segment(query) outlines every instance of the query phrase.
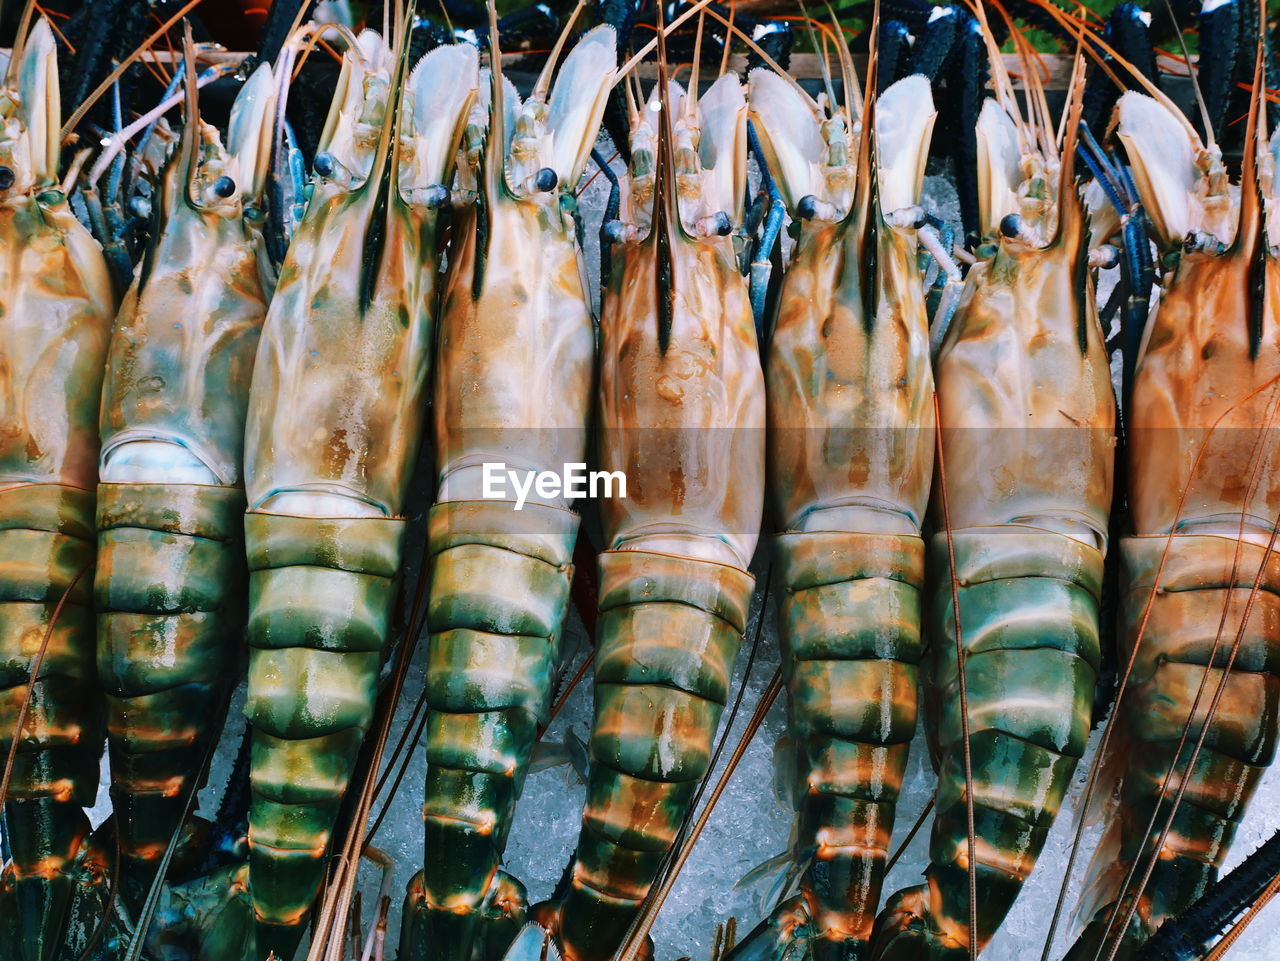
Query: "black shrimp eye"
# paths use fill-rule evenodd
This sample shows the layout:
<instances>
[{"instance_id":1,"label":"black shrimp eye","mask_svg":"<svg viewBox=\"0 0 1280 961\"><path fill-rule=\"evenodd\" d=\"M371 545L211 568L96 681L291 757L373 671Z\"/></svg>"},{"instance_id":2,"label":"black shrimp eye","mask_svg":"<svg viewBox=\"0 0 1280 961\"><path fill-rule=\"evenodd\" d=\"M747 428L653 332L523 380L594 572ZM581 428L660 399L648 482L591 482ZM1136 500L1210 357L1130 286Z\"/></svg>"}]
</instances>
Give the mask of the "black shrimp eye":
<instances>
[{"instance_id":1,"label":"black shrimp eye","mask_svg":"<svg viewBox=\"0 0 1280 961\"><path fill-rule=\"evenodd\" d=\"M539 170L535 176L534 183L537 190L542 192L546 192L555 188L558 182L558 176L553 168L545 167Z\"/></svg>"},{"instance_id":2,"label":"black shrimp eye","mask_svg":"<svg viewBox=\"0 0 1280 961\"><path fill-rule=\"evenodd\" d=\"M331 177L336 169L336 161L333 155L328 152L320 152L315 157L313 165L316 173L323 177Z\"/></svg>"},{"instance_id":3,"label":"black shrimp eye","mask_svg":"<svg viewBox=\"0 0 1280 961\"><path fill-rule=\"evenodd\" d=\"M1016 214L1008 214L1000 221L1000 232L1004 237L1012 239L1017 238L1021 232L1021 218Z\"/></svg>"},{"instance_id":4,"label":"black shrimp eye","mask_svg":"<svg viewBox=\"0 0 1280 961\"><path fill-rule=\"evenodd\" d=\"M720 236L727 236L732 233L733 226L729 216L726 211L720 211L713 215L714 223L714 227L713 234Z\"/></svg>"},{"instance_id":5,"label":"black shrimp eye","mask_svg":"<svg viewBox=\"0 0 1280 961\"><path fill-rule=\"evenodd\" d=\"M213 191L216 196L225 199L231 197L236 191L236 183L230 176L221 176L215 182L213 186Z\"/></svg>"},{"instance_id":6,"label":"black shrimp eye","mask_svg":"<svg viewBox=\"0 0 1280 961\"><path fill-rule=\"evenodd\" d=\"M14 172L10 167L4 166L0 166L0 190L8 190L14 183L16 178Z\"/></svg>"},{"instance_id":7,"label":"black shrimp eye","mask_svg":"<svg viewBox=\"0 0 1280 961\"><path fill-rule=\"evenodd\" d=\"M802 219L811 219L816 215L817 207L817 199L815 195L806 195L797 202L797 214Z\"/></svg>"}]
</instances>

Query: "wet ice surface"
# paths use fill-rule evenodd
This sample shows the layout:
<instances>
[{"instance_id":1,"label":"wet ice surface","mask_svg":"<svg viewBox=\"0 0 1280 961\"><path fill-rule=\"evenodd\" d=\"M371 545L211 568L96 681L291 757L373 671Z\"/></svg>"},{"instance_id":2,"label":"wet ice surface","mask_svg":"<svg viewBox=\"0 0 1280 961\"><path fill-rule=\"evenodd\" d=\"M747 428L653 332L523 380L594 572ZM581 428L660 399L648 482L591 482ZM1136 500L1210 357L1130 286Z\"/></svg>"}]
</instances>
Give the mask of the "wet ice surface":
<instances>
[{"instance_id":1,"label":"wet ice surface","mask_svg":"<svg viewBox=\"0 0 1280 961\"><path fill-rule=\"evenodd\" d=\"M736 917L743 935L773 906L765 900L775 877L739 889L734 886L748 871L787 848L794 815L777 801L773 787L773 747L786 728L783 698L778 699L745 754L652 928L658 961L708 958L717 925ZM550 897L576 845L585 788L570 764L563 764L530 774L518 807L504 866L527 886L531 902ZM1073 818L1100 732L1095 731L1062 813L1049 836L1044 853L1004 925L982 957L988 961L1025 961L1039 957L1072 846ZM422 863L421 801L426 769L421 744L413 745L404 778L373 843L394 860L387 957L395 957L404 887ZM764 615L757 657L720 765L711 774L715 783L780 661L772 604ZM1266 774L1241 828L1226 867L1231 868L1280 827L1280 768L1279 764ZM922 736L913 745L894 833L895 845L905 836L929 800L935 782ZM243 688L233 700L227 733L215 759L209 787L201 795L201 812L209 816L225 783L243 730ZM586 742L591 722L592 688L589 670L544 736L547 742L562 743L571 733ZM1227 954L1234 961L1271 961L1280 924L1280 907L1271 906ZM609 184L601 175L581 193L586 261L594 283L599 263L598 231ZM885 895L918 881L926 863L929 831L927 822L885 881ZM1087 830L1066 896L1066 912L1050 957L1060 959L1074 928L1071 916L1098 831ZM391 746L405 728L423 689L426 644L419 644L391 730ZM956 193L949 180L931 169L923 203L929 212L958 223ZM585 634L575 614L567 628L568 677L585 656ZM362 876L363 916L368 926L382 876L367 861ZM95 823L109 813L105 759L102 786L93 814ZM737 662L732 690L742 687L749 640ZM599 149L606 158L615 152L604 136ZM1104 299L1114 279L1104 277L1100 287ZM753 189L759 181L754 163L749 172Z\"/></svg>"}]
</instances>

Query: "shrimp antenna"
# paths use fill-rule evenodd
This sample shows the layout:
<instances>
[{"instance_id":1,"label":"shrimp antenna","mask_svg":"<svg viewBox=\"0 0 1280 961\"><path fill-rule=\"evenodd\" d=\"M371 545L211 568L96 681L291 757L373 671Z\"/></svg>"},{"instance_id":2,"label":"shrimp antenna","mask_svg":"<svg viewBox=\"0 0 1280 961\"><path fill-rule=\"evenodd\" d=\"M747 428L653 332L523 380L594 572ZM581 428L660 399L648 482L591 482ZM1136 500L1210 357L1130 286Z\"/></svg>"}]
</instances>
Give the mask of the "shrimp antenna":
<instances>
[{"instance_id":1,"label":"shrimp antenna","mask_svg":"<svg viewBox=\"0 0 1280 961\"><path fill-rule=\"evenodd\" d=\"M27 37L30 30L30 24L36 4L34 0L26 0L19 22L7 70L6 82L11 87L16 85Z\"/></svg>"},{"instance_id":2,"label":"shrimp antenna","mask_svg":"<svg viewBox=\"0 0 1280 961\"><path fill-rule=\"evenodd\" d=\"M1058 186L1058 203L1059 211L1055 232L1058 238L1068 236L1069 242L1074 242L1075 237L1070 235L1081 233L1082 215L1075 174L1076 158L1076 145L1079 133L1083 108L1083 92L1084 58L1078 44L1074 55L1067 103L1064 108L1065 134ZM1086 345L1083 307L1079 310L1079 329L1082 351Z\"/></svg>"},{"instance_id":3,"label":"shrimp antenna","mask_svg":"<svg viewBox=\"0 0 1280 961\"><path fill-rule=\"evenodd\" d=\"M1260 17L1249 111L1241 166L1239 222L1231 250L1246 257L1250 265L1248 331L1251 360L1256 358L1262 341L1266 286L1259 274L1266 269L1257 256L1266 248L1264 208L1257 177L1257 163L1259 150L1265 142L1266 118L1265 98L1261 94L1265 88L1266 24L1264 0L1259 1ZM1259 140L1260 131L1264 139Z\"/></svg>"},{"instance_id":4,"label":"shrimp antenna","mask_svg":"<svg viewBox=\"0 0 1280 961\"><path fill-rule=\"evenodd\" d=\"M1198 79L1198 67L1192 68L1190 55L1183 35L1169 0L1164 0L1165 8L1174 26L1180 49L1183 57L1188 67L1188 75L1191 81L1193 90L1204 127L1208 147L1215 145L1215 135L1207 107Z\"/></svg>"},{"instance_id":5,"label":"shrimp antenna","mask_svg":"<svg viewBox=\"0 0 1280 961\"><path fill-rule=\"evenodd\" d=\"M811 18L803 0L798 0L805 27L818 59L824 84L828 99L829 110L835 110L837 102L827 59L825 44L819 48L818 37Z\"/></svg>"},{"instance_id":6,"label":"shrimp antenna","mask_svg":"<svg viewBox=\"0 0 1280 961\"><path fill-rule=\"evenodd\" d=\"M988 52L988 56L992 77L992 85L995 92L997 101L1014 122L1019 140L1020 150L1027 151L1032 138L1027 131L1028 123L1024 116L1005 65L1001 50L995 41L985 9L985 3L980 0L963 0L980 24L983 40Z\"/></svg>"},{"instance_id":7,"label":"shrimp antenna","mask_svg":"<svg viewBox=\"0 0 1280 961\"><path fill-rule=\"evenodd\" d=\"M192 182L196 171L200 120L194 45L190 21L183 20L184 127L181 140L182 164L186 180L185 186L188 201L198 207L204 206L202 199L192 196Z\"/></svg>"},{"instance_id":8,"label":"shrimp antenna","mask_svg":"<svg viewBox=\"0 0 1280 961\"><path fill-rule=\"evenodd\" d=\"M644 46L622 65L615 76L615 83L632 70L657 48L659 37L664 37L672 32L679 26L699 12L705 9L724 24L724 18L717 15L714 10L709 7L713 0L697 0L665 27L659 26L659 36L647 42ZM659 23L663 23L664 19L660 18Z\"/></svg>"},{"instance_id":9,"label":"shrimp antenna","mask_svg":"<svg viewBox=\"0 0 1280 961\"><path fill-rule=\"evenodd\" d=\"M696 119L698 98L700 66L704 23L704 12L700 10L698 19L689 88L684 105L686 118L692 120Z\"/></svg>"},{"instance_id":10,"label":"shrimp antenna","mask_svg":"<svg viewBox=\"0 0 1280 961\"><path fill-rule=\"evenodd\" d=\"M396 21L394 30L397 59L393 75L393 85L388 104L390 120L390 175L393 185L388 191L389 201L403 205L403 200L398 185L398 175L401 153L401 139L399 135L404 108L405 89L412 66L409 62L415 13L416 0L406 0L402 10L400 3L395 5ZM392 204L388 202L388 218Z\"/></svg>"},{"instance_id":11,"label":"shrimp antenna","mask_svg":"<svg viewBox=\"0 0 1280 961\"><path fill-rule=\"evenodd\" d=\"M1046 158L1053 156L1058 142L1049 140L1049 130L1053 129L1047 102L1045 98L1039 71L1033 61L1034 51L1023 32L1000 0L991 0L1010 32L1022 70L1023 87L1027 103L1030 123L1035 140Z\"/></svg>"},{"instance_id":12,"label":"shrimp antenna","mask_svg":"<svg viewBox=\"0 0 1280 961\"><path fill-rule=\"evenodd\" d=\"M496 197L499 186L505 186L506 112L504 81L502 69L497 10L495 0L486 0L489 23L489 48L491 91L489 108L490 118L484 157L486 191L489 197Z\"/></svg>"},{"instance_id":13,"label":"shrimp antenna","mask_svg":"<svg viewBox=\"0 0 1280 961\"><path fill-rule=\"evenodd\" d=\"M706 13L718 21L737 37L785 82L789 83L806 101L812 102L812 97L806 89L801 85L762 48L748 35L738 27L732 24L712 7L706 7ZM700 4L710 0L699 0Z\"/></svg>"},{"instance_id":14,"label":"shrimp antenna","mask_svg":"<svg viewBox=\"0 0 1280 961\"><path fill-rule=\"evenodd\" d=\"M859 130L857 154L860 170L871 170L873 111L874 99L878 88L879 52L878 35L880 24L880 0L874 0L871 24L869 29L867 73L864 79L865 89L863 96L863 121Z\"/></svg>"},{"instance_id":15,"label":"shrimp antenna","mask_svg":"<svg viewBox=\"0 0 1280 961\"><path fill-rule=\"evenodd\" d=\"M845 100L843 110L848 128L852 128L854 109L861 116L864 107L854 65L837 16L829 0L824 0L824 4L831 19L836 36L836 47L838 60L840 64Z\"/></svg>"},{"instance_id":16,"label":"shrimp antenna","mask_svg":"<svg viewBox=\"0 0 1280 961\"><path fill-rule=\"evenodd\" d=\"M640 104L643 100L642 92L639 88L639 81L633 72L625 78L623 85L627 103L629 124L633 125L638 121L641 108Z\"/></svg>"},{"instance_id":17,"label":"shrimp antenna","mask_svg":"<svg viewBox=\"0 0 1280 961\"><path fill-rule=\"evenodd\" d=\"M1075 19L1064 12L1049 0L1028 0L1047 14L1079 41L1084 42L1087 34L1088 42L1084 44L1084 50L1106 75L1119 87L1126 87L1105 57L1109 57L1120 65L1147 94L1167 109L1183 128L1191 142L1203 146L1199 133L1187 118L1182 110L1167 94L1098 34L1090 32ZM966 4L972 5L972 0L965 0Z\"/></svg>"},{"instance_id":18,"label":"shrimp antenna","mask_svg":"<svg viewBox=\"0 0 1280 961\"><path fill-rule=\"evenodd\" d=\"M531 95L531 99L543 102L547 99L551 83L553 72L561 54L570 32L586 3L586 0L578 0L556 41L537 80Z\"/></svg>"},{"instance_id":19,"label":"shrimp antenna","mask_svg":"<svg viewBox=\"0 0 1280 961\"><path fill-rule=\"evenodd\" d=\"M366 242L367 255L360 288L360 308L366 309L372 300L387 236L385 229L375 226L378 216L389 217L392 177L386 173L398 151L398 93L403 90L411 29L414 0L397 1L388 19L391 23L390 36L385 38L389 50L393 51L396 59L391 71L390 84L373 162L366 180L357 190L362 193L372 189L374 193Z\"/></svg>"},{"instance_id":20,"label":"shrimp antenna","mask_svg":"<svg viewBox=\"0 0 1280 961\"><path fill-rule=\"evenodd\" d=\"M727 31L725 37L725 43L720 64L718 76L722 76L727 70L732 46L733 37L731 31ZM734 22L736 11L736 0L730 0L729 5L729 24L731 28Z\"/></svg>"},{"instance_id":21,"label":"shrimp antenna","mask_svg":"<svg viewBox=\"0 0 1280 961\"><path fill-rule=\"evenodd\" d=\"M455 30L448 12L446 3L442 0L437 0L437 6L444 20L447 29L452 36Z\"/></svg>"},{"instance_id":22,"label":"shrimp antenna","mask_svg":"<svg viewBox=\"0 0 1280 961\"><path fill-rule=\"evenodd\" d=\"M92 107L113 85L159 38L163 36L191 10L203 0L187 0L180 9L173 14L132 52L119 63L116 67L75 111L64 124L60 132L60 138L65 140Z\"/></svg>"}]
</instances>

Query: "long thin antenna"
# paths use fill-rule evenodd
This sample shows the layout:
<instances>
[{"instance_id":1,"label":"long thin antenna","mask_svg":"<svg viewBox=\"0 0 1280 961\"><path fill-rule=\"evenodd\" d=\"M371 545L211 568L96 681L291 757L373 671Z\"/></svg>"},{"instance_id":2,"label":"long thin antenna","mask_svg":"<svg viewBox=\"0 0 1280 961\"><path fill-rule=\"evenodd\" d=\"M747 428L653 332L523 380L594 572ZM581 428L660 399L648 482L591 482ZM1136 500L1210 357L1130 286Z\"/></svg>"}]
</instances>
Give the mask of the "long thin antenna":
<instances>
[{"instance_id":1,"label":"long thin antenna","mask_svg":"<svg viewBox=\"0 0 1280 961\"><path fill-rule=\"evenodd\" d=\"M658 911L684 867L721 796L728 785L746 751L784 685L780 667L774 673L716 785L680 848L670 870L660 884L652 901L652 908L645 913L635 931L625 952L619 957L619 961L633 961L658 915Z\"/></svg>"},{"instance_id":2,"label":"long thin antenna","mask_svg":"<svg viewBox=\"0 0 1280 961\"><path fill-rule=\"evenodd\" d=\"M1191 141L1198 145L1202 144L1199 134L1175 102L1148 77L1099 35L1087 29L1048 0L1027 0L1051 17L1081 43L1086 54L1091 58L1113 83L1120 87L1126 86L1113 69L1108 57L1130 74L1133 80L1150 96L1167 109L1183 127ZM973 0L964 0L965 4L972 5Z\"/></svg>"},{"instance_id":3,"label":"long thin antenna","mask_svg":"<svg viewBox=\"0 0 1280 961\"><path fill-rule=\"evenodd\" d=\"M761 47L748 35L738 27L732 24L712 7L707 7L706 11L709 16L718 21L735 35L785 82L789 83L806 101L812 102L812 95L782 67ZM699 0L701 4L711 0Z\"/></svg>"},{"instance_id":4,"label":"long thin antenna","mask_svg":"<svg viewBox=\"0 0 1280 961\"><path fill-rule=\"evenodd\" d=\"M20 19L11 52L7 72L6 81L9 86L16 86L19 73L21 60L24 52L31 19L35 8L35 0L27 0Z\"/></svg>"},{"instance_id":5,"label":"long thin antenna","mask_svg":"<svg viewBox=\"0 0 1280 961\"><path fill-rule=\"evenodd\" d=\"M1022 69L1022 81L1029 112L1032 118L1032 132L1039 143L1043 156L1049 158L1056 154L1057 140L1050 140L1049 133L1053 126L1039 71L1036 67L1036 53L1025 34L1000 0L990 0L1010 31Z\"/></svg>"},{"instance_id":6,"label":"long thin antenna","mask_svg":"<svg viewBox=\"0 0 1280 961\"><path fill-rule=\"evenodd\" d=\"M700 76L701 52L705 18L705 11L700 11L696 31L690 82L684 105L686 119L691 120L696 119Z\"/></svg>"},{"instance_id":7,"label":"long thin antenna","mask_svg":"<svg viewBox=\"0 0 1280 961\"><path fill-rule=\"evenodd\" d=\"M1156 594L1172 550L1174 538L1181 522L1192 487L1190 483L1182 486L1172 523L1167 534L1161 535L1165 541L1153 580L1153 586L1146 599L1128 655L1118 681L1113 708L1104 725L1095 760L1090 767L1079 803L1080 811L1087 811L1099 787L1100 771L1118 723L1120 705L1127 690L1150 623ZM1086 825L1084 817L1079 817L1076 823L1049 930L1044 941L1041 961L1048 961L1067 895L1068 886L1082 842ZM1280 380L1278 375L1269 379L1232 404L1215 419L1208 429L1209 436L1234 412ZM1199 470L1208 447L1206 442L1197 446L1188 477L1193 479Z\"/></svg>"},{"instance_id":8,"label":"long thin antenna","mask_svg":"<svg viewBox=\"0 0 1280 961\"><path fill-rule=\"evenodd\" d=\"M726 32L724 46L718 76L722 76L727 71L733 40L733 36L731 30ZM729 23L731 29L734 22L736 13L736 0L730 0L729 7Z\"/></svg>"},{"instance_id":9,"label":"long thin antenna","mask_svg":"<svg viewBox=\"0 0 1280 961\"><path fill-rule=\"evenodd\" d=\"M825 44L820 48L817 35L811 18L803 0L798 0L806 30L817 56L828 100L828 111L835 111L837 102L827 60Z\"/></svg>"},{"instance_id":10,"label":"long thin antenna","mask_svg":"<svg viewBox=\"0 0 1280 961\"><path fill-rule=\"evenodd\" d=\"M554 70L572 28L578 17L586 4L586 0L579 0L574 8L559 35L538 77L531 95L531 100L545 101L548 95ZM496 26L492 28L496 33Z\"/></svg>"},{"instance_id":11,"label":"long thin antenna","mask_svg":"<svg viewBox=\"0 0 1280 961\"><path fill-rule=\"evenodd\" d=\"M855 68L837 16L829 0L824 0L824 5L831 19L836 38L837 57L841 68L842 84L844 88L844 98L843 111L848 129L852 129L855 111L860 117L864 108Z\"/></svg>"},{"instance_id":12,"label":"long thin antenna","mask_svg":"<svg viewBox=\"0 0 1280 961\"><path fill-rule=\"evenodd\" d=\"M657 48L660 38L664 38L700 11L704 9L714 17L724 23L724 18L719 16L709 5L714 0L698 0L663 28L660 17L659 35L648 42L628 60L621 67L615 77L615 83L632 70ZM741 36L741 32L734 29Z\"/></svg>"},{"instance_id":13,"label":"long thin antenna","mask_svg":"<svg viewBox=\"0 0 1280 961\"><path fill-rule=\"evenodd\" d=\"M974 786L967 681L967 655L961 623L961 611L955 565L955 552L945 468L942 421L936 392L933 398L936 440L935 444L941 502L949 563L950 591L955 631L956 664L960 704L963 767L965 778L965 808L967 827L968 927L967 945L970 961L975 961L978 955L977 928L976 837L973 791Z\"/></svg>"},{"instance_id":14,"label":"long thin antenna","mask_svg":"<svg viewBox=\"0 0 1280 961\"><path fill-rule=\"evenodd\" d=\"M197 152L199 137L199 98L195 65L194 46L190 21L184 19L183 31L184 125L182 139L182 170L186 181L184 185L188 201L199 207L204 206L203 199L192 195L192 181L197 165Z\"/></svg>"},{"instance_id":15,"label":"long thin antenna","mask_svg":"<svg viewBox=\"0 0 1280 961\"><path fill-rule=\"evenodd\" d=\"M672 250L672 233L680 228L677 187L674 171L673 130L671 120L671 96L666 47L666 33L662 4L657 3L659 32L656 38L658 57L658 121L655 181L649 238L655 245L656 267L654 274L654 290L657 315L659 352L665 355L669 342L673 321L675 293L674 258Z\"/></svg>"},{"instance_id":16,"label":"long thin antenna","mask_svg":"<svg viewBox=\"0 0 1280 961\"><path fill-rule=\"evenodd\" d=\"M506 119L505 88L502 69L498 19L495 0L487 0L487 10L489 22L489 50L491 87L489 127L484 155L484 174L486 194L495 198L499 187L505 180Z\"/></svg>"},{"instance_id":17,"label":"long thin antenna","mask_svg":"<svg viewBox=\"0 0 1280 961\"><path fill-rule=\"evenodd\" d=\"M1165 9L1173 25L1183 58L1188 68L1188 76L1191 81L1197 104L1204 127L1207 146L1215 146L1215 135L1207 107L1198 80L1198 66L1193 66L1191 57L1181 30L1169 0L1164 0Z\"/></svg>"},{"instance_id":18,"label":"long thin antenna","mask_svg":"<svg viewBox=\"0 0 1280 961\"><path fill-rule=\"evenodd\" d=\"M60 131L60 138L64 141L84 117L88 111L142 54L148 50L159 38L163 36L189 12L204 0L189 0L171 16L134 51L119 64L72 114Z\"/></svg>"},{"instance_id":19,"label":"long thin antenna","mask_svg":"<svg viewBox=\"0 0 1280 961\"><path fill-rule=\"evenodd\" d=\"M1028 125L1013 87L1012 81L1006 69L1002 53L995 41L982 0L964 0L965 4L971 9L980 26L983 40L988 52L988 59L992 76L991 81L999 104L1013 121L1019 140L1020 151L1027 152L1030 148L1029 141Z\"/></svg>"},{"instance_id":20,"label":"long thin antenna","mask_svg":"<svg viewBox=\"0 0 1280 961\"><path fill-rule=\"evenodd\" d=\"M861 167L859 180L870 185L870 172L872 168L875 141L872 132L875 98L878 87L878 62L879 50L878 35L880 27L880 0L874 0L868 47L867 73L864 79L865 87L862 99L864 105L862 122L859 132L859 139L857 153ZM875 225L874 216L868 219L868 225Z\"/></svg>"}]
</instances>

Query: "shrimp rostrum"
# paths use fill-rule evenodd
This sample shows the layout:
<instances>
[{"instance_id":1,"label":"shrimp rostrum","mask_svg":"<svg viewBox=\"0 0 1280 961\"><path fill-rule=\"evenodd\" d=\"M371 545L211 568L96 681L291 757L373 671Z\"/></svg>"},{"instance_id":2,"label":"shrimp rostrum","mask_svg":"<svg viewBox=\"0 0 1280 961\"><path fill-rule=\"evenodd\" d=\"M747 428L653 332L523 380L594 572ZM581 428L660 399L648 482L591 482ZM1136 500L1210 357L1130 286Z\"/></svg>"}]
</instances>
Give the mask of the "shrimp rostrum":
<instances>
[{"instance_id":1,"label":"shrimp rostrum","mask_svg":"<svg viewBox=\"0 0 1280 961\"><path fill-rule=\"evenodd\" d=\"M292 957L323 876L330 838L365 731L371 722L401 555L404 505L422 429L433 334L441 202L477 80L477 53L467 44L438 47L405 76L406 41L393 48L373 30L350 38L320 146L310 200L290 247L262 331L253 374L245 442L245 540L249 573L249 672L246 711L252 727L248 884L252 921L241 912L209 932L208 957Z\"/></svg>"},{"instance_id":2,"label":"shrimp rostrum","mask_svg":"<svg viewBox=\"0 0 1280 961\"><path fill-rule=\"evenodd\" d=\"M746 162L746 104L740 80L725 74L698 100L694 79L688 93L661 77L643 110L631 99L631 155L625 221L605 225L614 240L602 311L598 442L600 467L625 476L625 495L602 498L605 549L599 559L599 618L587 800L576 855L562 898L541 907L534 916L556 936L564 959L599 961L612 957L640 909L707 770L754 586L748 568L758 537L764 490L764 385L747 285L738 267L730 232L741 214ZM539 958L544 939L521 935L519 961Z\"/></svg>"},{"instance_id":3,"label":"shrimp rostrum","mask_svg":"<svg viewBox=\"0 0 1280 961\"><path fill-rule=\"evenodd\" d=\"M773 544L781 580L780 623L795 761L792 785L799 818L792 857L808 863L798 896L785 901L729 955L738 961L790 958L798 943L808 944L816 959L851 959L864 956L879 900L894 814L916 721L925 546L919 529L927 507L933 464L933 387L923 283L917 255L917 230L924 216L918 204L934 113L928 80L911 76L886 89L859 117L840 107L827 111L779 74L760 68L751 74L751 115L799 233L783 279L767 357L769 492L782 529ZM845 90L853 90L852 68L845 62Z\"/></svg>"},{"instance_id":4,"label":"shrimp rostrum","mask_svg":"<svg viewBox=\"0 0 1280 961\"><path fill-rule=\"evenodd\" d=\"M479 102L464 136L468 165L459 177L465 208L454 227L439 326L434 410L438 491L429 519L430 581L427 756L424 869L410 885L402 931L400 959L469 959L478 940L499 955L523 920L524 900L520 884L498 869L539 727L547 722L580 520L563 497L518 499L511 483L500 498L487 491L486 470L534 475L585 461L594 377L595 331L573 204L576 186L595 139L616 68L615 31L606 24L582 36L550 84L563 35L527 101L503 78L497 42L493 43L488 97Z\"/></svg>"},{"instance_id":5,"label":"shrimp rostrum","mask_svg":"<svg viewBox=\"0 0 1280 961\"><path fill-rule=\"evenodd\" d=\"M42 17L14 51L0 89L0 401L0 766L0 792L11 858L0 881L0 958L47 961L64 946L63 928L75 894L76 858L84 851L90 825L83 809L92 803L97 790L104 721L96 689L92 600L100 386L116 296L101 248L73 214L58 182L60 109L55 40L48 24Z\"/></svg>"},{"instance_id":6,"label":"shrimp rostrum","mask_svg":"<svg viewBox=\"0 0 1280 961\"><path fill-rule=\"evenodd\" d=\"M1087 926L1068 958L1125 957L1165 921L1188 907L1215 879L1258 782L1275 756L1280 695L1280 557L1275 554L1280 471L1276 424L1280 393L1280 242L1275 175L1280 134L1269 141L1260 73L1255 76L1240 184L1233 185L1217 143L1204 143L1174 104L1135 92L1125 93L1116 107L1117 135L1126 149L1166 267L1137 358L1129 421L1129 501L1133 530L1122 540L1122 684L1097 787L1102 801L1114 801L1080 912Z\"/></svg>"},{"instance_id":7,"label":"shrimp rostrum","mask_svg":"<svg viewBox=\"0 0 1280 961\"><path fill-rule=\"evenodd\" d=\"M926 731L939 777L925 882L892 895L878 919L870 956L877 959L966 958L989 943L1035 865L1085 747L1100 664L1099 608L1112 482L1115 404L1090 271L1088 221L1073 170L1082 70L1074 71L1063 141L1057 139L1043 98L1032 84L1029 119L1023 119L996 49L991 50L998 100L986 100L977 124L982 245L954 320L942 339L935 366L939 440L932 509L936 532L930 541L925 676Z\"/></svg>"}]
</instances>

